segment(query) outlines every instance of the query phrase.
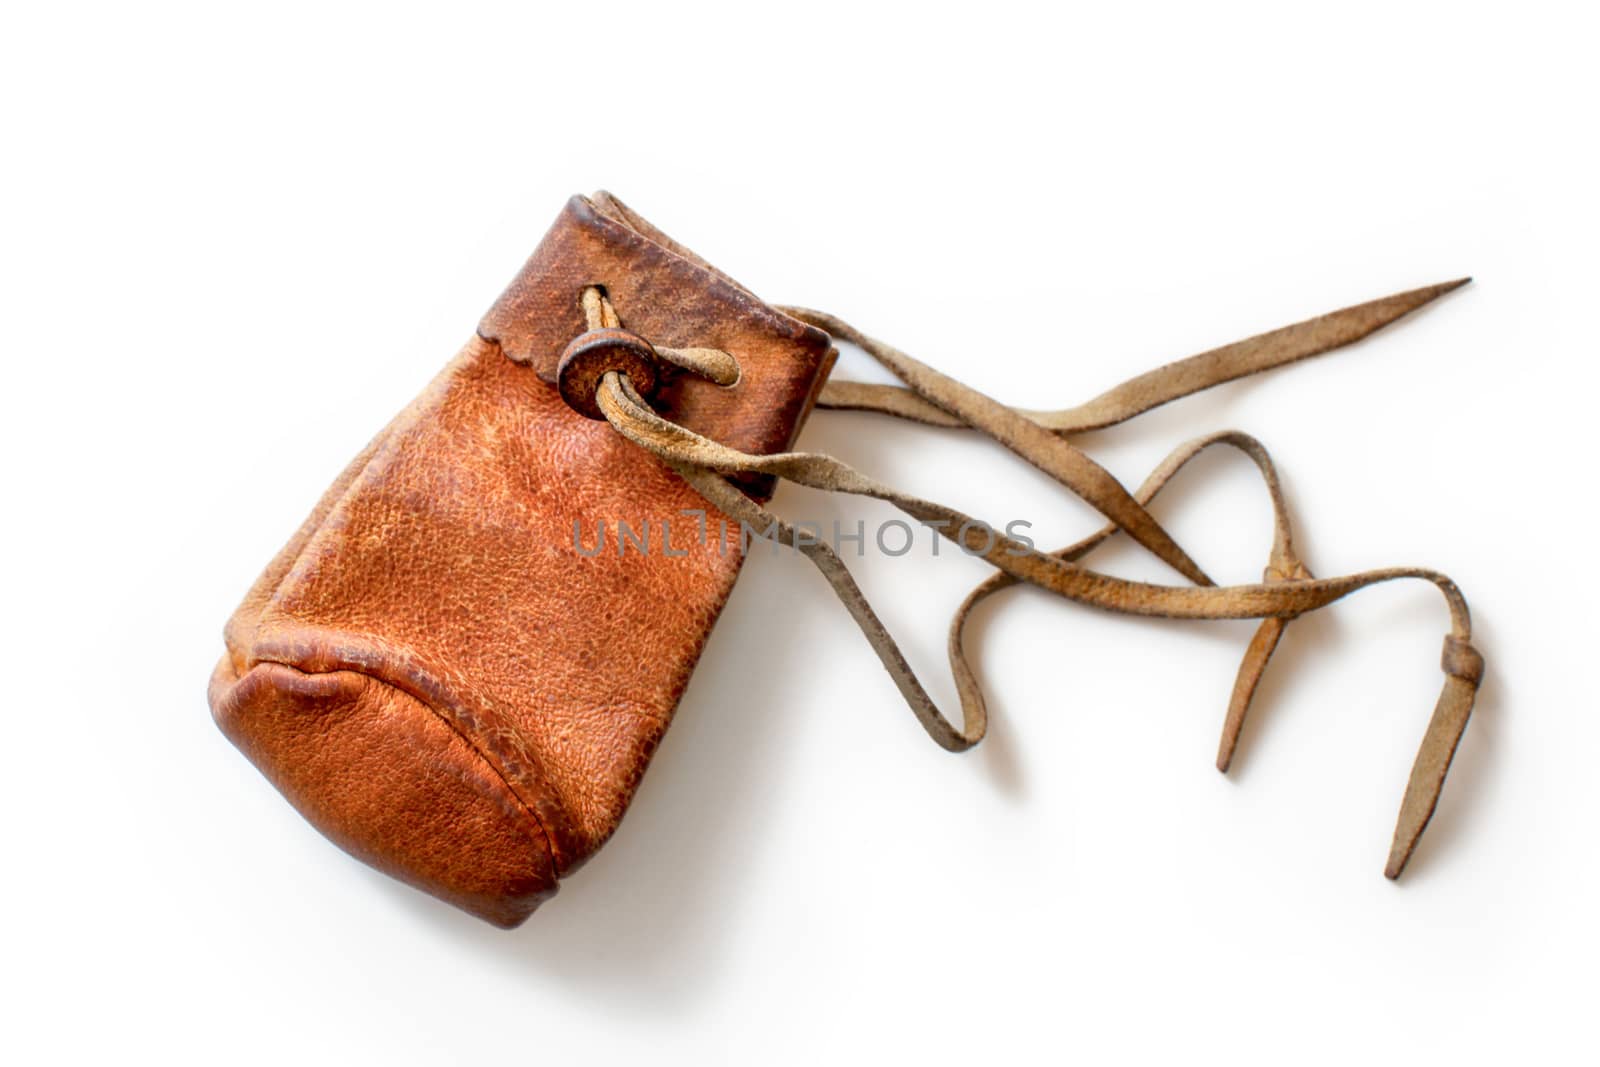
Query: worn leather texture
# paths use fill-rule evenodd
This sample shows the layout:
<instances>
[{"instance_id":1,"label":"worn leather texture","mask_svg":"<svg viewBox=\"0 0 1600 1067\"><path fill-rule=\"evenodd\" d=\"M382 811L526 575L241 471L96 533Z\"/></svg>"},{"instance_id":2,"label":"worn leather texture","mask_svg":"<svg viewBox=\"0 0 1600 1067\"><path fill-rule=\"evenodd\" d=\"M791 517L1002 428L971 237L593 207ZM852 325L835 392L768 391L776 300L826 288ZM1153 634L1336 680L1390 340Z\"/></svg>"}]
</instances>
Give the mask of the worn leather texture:
<instances>
[{"instance_id":1,"label":"worn leather texture","mask_svg":"<svg viewBox=\"0 0 1600 1067\"><path fill-rule=\"evenodd\" d=\"M659 459L564 404L552 382L559 354L586 327L580 297L587 286L602 286L626 328L659 345L716 347L736 356L742 376L727 388L667 368L653 404L672 421L749 452L767 453L791 446L834 359L828 335L768 306L605 195L574 199L458 356L350 465L251 589L225 628L226 649L209 686L213 714L225 734L314 825L351 855L501 927L518 925L617 829L742 564L737 544L699 543L691 511L705 502ZM618 553L616 523L650 530L651 551ZM587 557L573 545L576 522L590 551L601 520L609 530L604 552ZM771 483L756 478L741 484L759 499ZM671 522L673 556L662 551L661 530Z\"/></svg>"}]
</instances>

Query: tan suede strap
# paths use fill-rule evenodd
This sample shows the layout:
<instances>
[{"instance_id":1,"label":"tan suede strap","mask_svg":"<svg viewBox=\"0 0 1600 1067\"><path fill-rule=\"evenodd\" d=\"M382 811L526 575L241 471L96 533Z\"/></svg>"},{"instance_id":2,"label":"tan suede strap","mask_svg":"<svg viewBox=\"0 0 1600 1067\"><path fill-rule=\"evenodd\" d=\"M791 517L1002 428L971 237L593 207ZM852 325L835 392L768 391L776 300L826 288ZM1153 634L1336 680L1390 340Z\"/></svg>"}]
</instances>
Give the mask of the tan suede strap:
<instances>
[{"instance_id":1,"label":"tan suede strap","mask_svg":"<svg viewBox=\"0 0 1600 1067\"><path fill-rule=\"evenodd\" d=\"M1055 553L1043 554L960 512L884 486L829 456L799 452L757 456L726 447L660 417L617 369L602 373L593 403L618 432L665 461L716 508L743 526L764 531L805 554L829 580L929 735L947 750L960 751L981 741L988 721L981 688L964 652L965 626L974 605L1001 589L1023 581L1080 603L1120 613L1190 619L1262 618L1263 622L1247 649L1230 702L1218 758L1219 769L1227 770L1256 687L1289 620L1368 586L1405 577L1433 583L1445 597L1451 620L1442 660L1446 682L1419 751L1402 806L1385 874L1398 877L1434 810L1451 758L1467 721L1483 669L1481 656L1471 647L1468 609L1456 585L1441 573L1419 568L1393 568L1328 579L1314 578L1297 557L1276 471L1260 443L1240 433L1216 434L1179 447L1132 493L1060 434L1120 420L1197 390L1348 343L1460 284L1452 283L1374 302L1186 360L1138 378L1091 403L1053 417L1019 413L820 312L790 312L860 346L908 384L910 392L876 393L861 407L918 418L909 397L994 438L1077 493L1111 521L1100 532ZM963 711L959 728L938 710L836 553L818 538L803 535L726 480L732 474L775 475L810 487L881 498L997 568L999 572L972 592L953 619L949 653ZM1259 466L1274 507L1275 538L1262 583L1215 587L1146 511L1148 503L1192 458L1216 444L1243 450ZM1088 569L1079 561L1121 531L1197 583L1177 586L1130 581ZM591 330L611 329L617 316L600 295L585 296Z\"/></svg>"},{"instance_id":2,"label":"tan suede strap","mask_svg":"<svg viewBox=\"0 0 1600 1067\"><path fill-rule=\"evenodd\" d=\"M1086 432L1116 425L1144 412L1216 385L1285 365L1351 344L1471 280L1463 279L1417 289L1351 307L1217 348L1161 367L1134 378L1077 407L1056 411L1015 410L1021 415L1054 433L1067 434ZM845 381L829 381L819 394L819 408L872 411L942 427L964 427L970 424L925 397L915 382L907 382L912 388ZM797 307L780 309L863 348L876 343L832 315Z\"/></svg>"}]
</instances>

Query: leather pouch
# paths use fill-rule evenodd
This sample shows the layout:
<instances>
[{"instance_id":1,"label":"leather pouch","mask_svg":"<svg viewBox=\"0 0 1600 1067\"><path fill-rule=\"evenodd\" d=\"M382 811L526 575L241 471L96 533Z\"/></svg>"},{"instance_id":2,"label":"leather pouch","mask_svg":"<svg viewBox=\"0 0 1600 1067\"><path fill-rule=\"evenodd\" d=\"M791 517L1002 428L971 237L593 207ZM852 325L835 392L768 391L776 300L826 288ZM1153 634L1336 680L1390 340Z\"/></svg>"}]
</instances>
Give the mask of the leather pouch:
<instances>
[{"instance_id":1,"label":"leather pouch","mask_svg":"<svg viewBox=\"0 0 1600 1067\"><path fill-rule=\"evenodd\" d=\"M596 285L629 314L629 326L661 344L713 345L738 357L739 379L726 387L689 374L664 373L652 403L675 422L752 453L782 452L794 441L833 362L829 336L770 307L605 195L574 199L456 358L347 468L249 592L225 628L226 651L209 686L214 717L226 735L309 820L342 848L379 869L500 926L518 925L610 836L628 805L741 567L739 546L693 535L703 499L655 457L564 403L554 383L561 352L584 329L583 292ZM597 522L624 522L657 538L673 527L671 550L575 552L576 523L592 546ZM771 492L768 479L740 483L757 500Z\"/></svg>"}]
</instances>

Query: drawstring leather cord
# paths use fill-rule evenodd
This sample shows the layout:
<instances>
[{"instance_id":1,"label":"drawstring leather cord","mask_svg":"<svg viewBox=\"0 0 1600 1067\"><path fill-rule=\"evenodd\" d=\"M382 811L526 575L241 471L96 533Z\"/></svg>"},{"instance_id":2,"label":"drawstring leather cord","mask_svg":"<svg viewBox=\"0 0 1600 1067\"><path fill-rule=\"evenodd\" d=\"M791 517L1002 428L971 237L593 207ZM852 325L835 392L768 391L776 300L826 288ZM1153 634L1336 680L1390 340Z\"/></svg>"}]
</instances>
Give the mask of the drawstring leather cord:
<instances>
[{"instance_id":1,"label":"drawstring leather cord","mask_svg":"<svg viewBox=\"0 0 1600 1067\"><path fill-rule=\"evenodd\" d=\"M1431 582L1445 598L1451 623L1440 661L1446 679L1411 772L1384 874L1399 877L1432 815L1483 675L1483 658L1472 645L1467 603L1448 576L1422 568L1380 569L1337 578L1315 578L1297 555L1276 469L1262 444L1241 432L1222 432L1191 441L1172 452L1133 493L1065 436L1111 426L1185 395L1350 344L1461 285L1465 280L1397 294L1215 349L1141 375L1078 407L1052 413L1012 409L825 313L788 307L785 312L861 348L905 383L903 387L841 382L825 385L818 406L879 412L933 425L972 428L994 439L1070 489L1110 521L1093 535L1053 553L1040 552L957 510L888 488L830 456L800 452L756 456L720 444L659 416L641 395L655 385L649 355L724 385L738 379L737 361L718 349L659 349L627 332L600 287L587 287L582 298L589 331L569 345L557 376L563 394L579 411L606 419L622 436L660 458L730 520L768 533L807 556L827 578L929 735L946 750L963 751L981 741L988 725L985 698L965 650L966 626L977 603L1021 581L1087 605L1124 614L1187 619L1261 619L1237 674L1216 759L1219 770L1228 771L1254 693L1289 621L1368 586L1406 577ZM806 486L884 500L995 567L999 571L971 592L952 619L948 652L963 713L958 727L937 708L837 554L815 537L804 536L725 479L732 474L769 474ZM1274 538L1262 583L1217 587L1149 513L1147 505L1192 459L1216 445L1239 449L1252 459L1263 477L1274 511ZM1195 584L1179 586L1130 581L1092 570L1080 561L1119 532L1127 535Z\"/></svg>"}]
</instances>

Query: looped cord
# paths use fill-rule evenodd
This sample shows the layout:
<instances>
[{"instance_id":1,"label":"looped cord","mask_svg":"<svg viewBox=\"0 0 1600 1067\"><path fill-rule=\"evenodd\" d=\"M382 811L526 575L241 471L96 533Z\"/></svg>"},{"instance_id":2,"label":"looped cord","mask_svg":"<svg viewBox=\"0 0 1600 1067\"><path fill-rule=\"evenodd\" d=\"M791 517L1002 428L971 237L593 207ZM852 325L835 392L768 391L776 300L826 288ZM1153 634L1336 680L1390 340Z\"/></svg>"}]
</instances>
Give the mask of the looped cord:
<instances>
[{"instance_id":1,"label":"looped cord","mask_svg":"<svg viewBox=\"0 0 1600 1067\"><path fill-rule=\"evenodd\" d=\"M1202 437L1176 448L1133 493L1063 436L1108 426L1194 392L1349 344L1464 283L1455 281L1374 301L1207 352L1139 376L1078 408L1052 413L1025 412L1005 406L824 313L793 307L783 311L856 345L904 381L906 388L831 382L822 392L821 406L880 412L935 425L968 427L988 435L1073 491L1109 520L1098 532L1053 553L1041 553L958 511L887 487L829 456L799 452L755 456L717 443L660 416L641 398L626 375L608 371L599 382L596 405L618 433L666 462L710 503L741 526L764 530L807 556L827 579L868 640L925 731L946 750L962 751L980 742L987 729L987 703L965 649L967 624L976 605L1021 581L1093 607L1124 614L1189 619L1261 619L1236 676L1216 760L1220 771L1230 767L1254 694L1290 621L1370 585L1405 578L1427 580L1443 594L1452 622L1442 656L1445 683L1416 759L1402 804L1385 874L1397 879L1435 809L1446 773L1473 706L1484 660L1471 644L1469 610L1459 590L1447 576L1422 568L1388 568L1328 579L1315 578L1298 557L1277 471L1262 444L1235 430ZM884 500L998 569L963 601L950 624L949 657L963 713L958 727L938 709L835 551L814 537L806 537L735 487L726 474L771 474L803 485ZM1146 510L1157 494L1198 455L1218 445L1242 451L1259 468L1274 511L1274 539L1261 583L1218 587ZM1125 534L1196 584L1172 586L1126 580L1088 569L1080 561L1118 533ZM591 287L582 299L591 330L615 325L618 317L603 293ZM713 358L695 364L725 371Z\"/></svg>"}]
</instances>

